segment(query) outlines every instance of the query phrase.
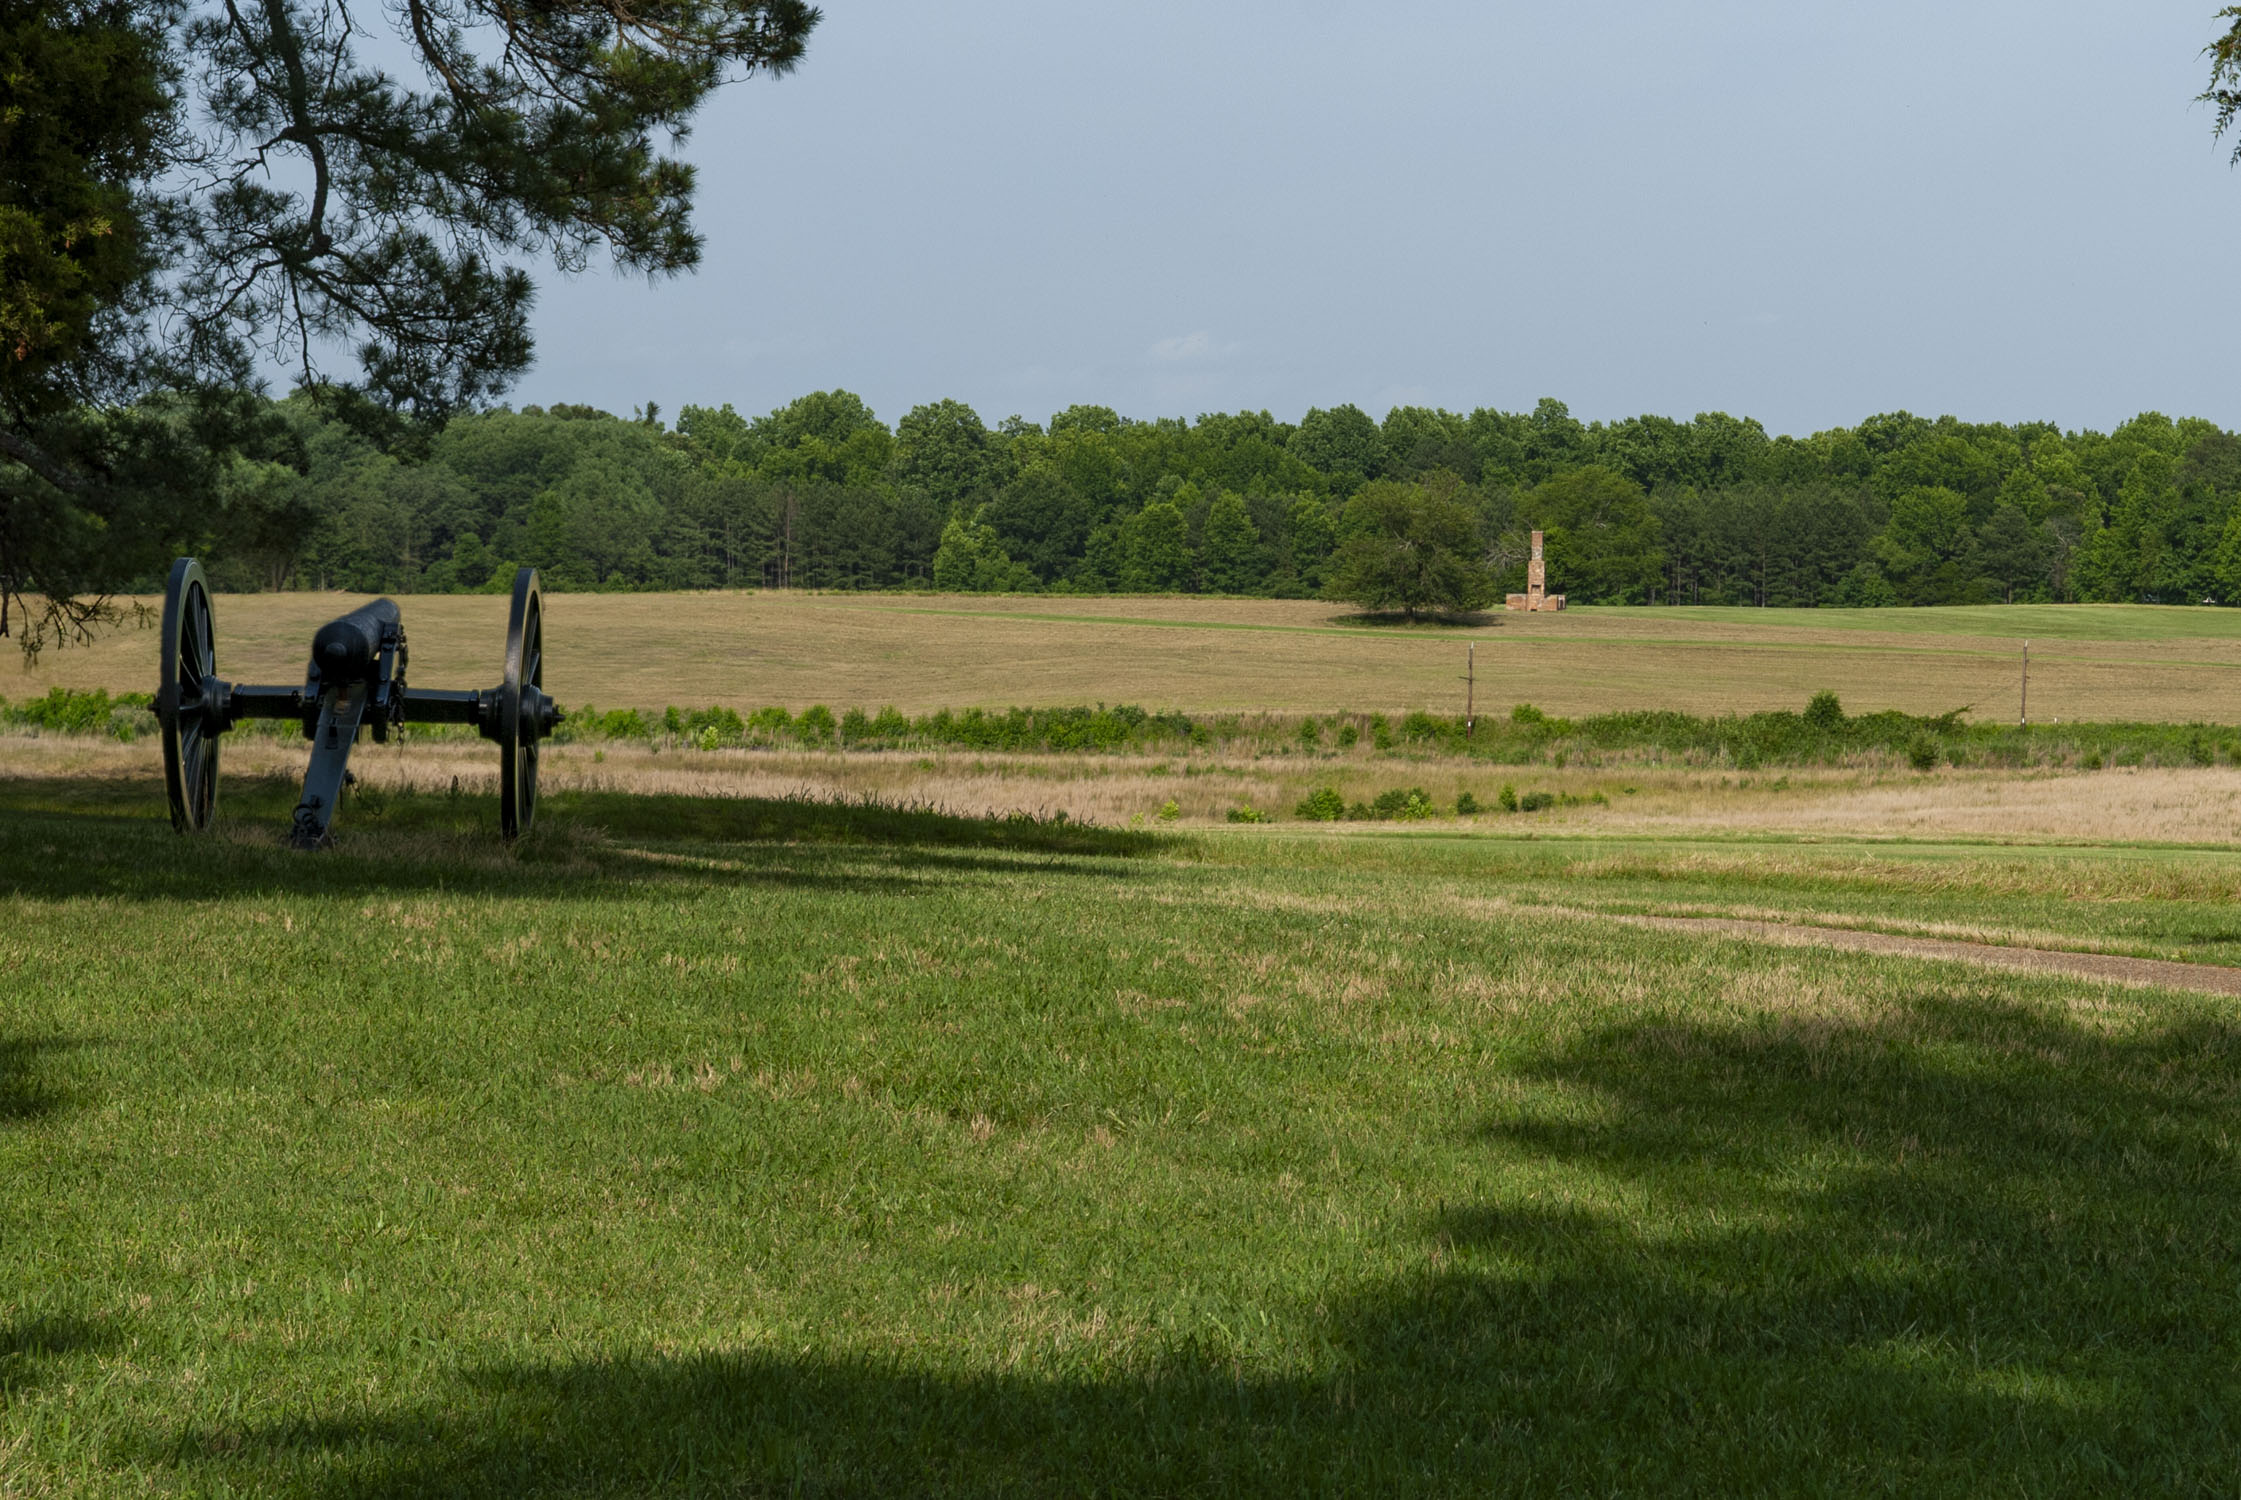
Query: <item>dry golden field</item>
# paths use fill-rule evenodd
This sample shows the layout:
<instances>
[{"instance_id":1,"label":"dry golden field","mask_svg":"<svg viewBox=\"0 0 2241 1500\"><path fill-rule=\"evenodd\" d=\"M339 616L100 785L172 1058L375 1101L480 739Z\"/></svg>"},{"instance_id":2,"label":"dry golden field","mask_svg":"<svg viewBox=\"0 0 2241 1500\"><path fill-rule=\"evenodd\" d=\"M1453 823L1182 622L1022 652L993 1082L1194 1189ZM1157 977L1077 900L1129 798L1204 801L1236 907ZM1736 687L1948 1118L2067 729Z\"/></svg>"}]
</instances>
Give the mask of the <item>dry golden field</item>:
<instances>
[{"instance_id":1,"label":"dry golden field","mask_svg":"<svg viewBox=\"0 0 2241 1500\"><path fill-rule=\"evenodd\" d=\"M1481 711L1528 700L1561 715L1665 707L1701 713L1799 707L1812 692L1833 688L1853 713L1890 708L1933 714L1967 706L1978 719L2016 714L2021 638L2030 634L2033 719L2230 722L2241 717L2241 611L2112 606L1866 611L1580 609L1550 616L1491 616L1473 628L1374 624L1319 602L1149 597L1089 598L745 593L548 595L546 686L568 705L897 706L906 711L1109 702L1193 711L1461 710L1466 642L1475 644ZM217 607L221 673L240 682L298 680L312 629L360 600L337 593L221 597ZM431 687L485 686L498 679L507 601L495 596L425 596L405 600L415 682ZM0 695L18 699L56 685L146 691L154 684L154 634L126 627L90 645L49 651L28 669L16 652L0 650Z\"/></svg>"}]
</instances>

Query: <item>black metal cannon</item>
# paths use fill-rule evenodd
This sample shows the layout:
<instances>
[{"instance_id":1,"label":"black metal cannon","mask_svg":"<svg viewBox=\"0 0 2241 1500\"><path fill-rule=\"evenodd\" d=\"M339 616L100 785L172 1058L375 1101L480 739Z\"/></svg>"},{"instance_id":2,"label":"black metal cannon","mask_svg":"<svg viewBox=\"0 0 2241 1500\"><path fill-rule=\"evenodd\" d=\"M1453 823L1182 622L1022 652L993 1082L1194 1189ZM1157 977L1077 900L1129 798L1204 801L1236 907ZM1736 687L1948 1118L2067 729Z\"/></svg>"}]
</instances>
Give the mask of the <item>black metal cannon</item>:
<instances>
[{"instance_id":1,"label":"black metal cannon","mask_svg":"<svg viewBox=\"0 0 2241 1500\"><path fill-rule=\"evenodd\" d=\"M536 570L523 566L514 581L502 683L488 690L441 691L407 688L407 646L397 603L382 598L329 622L316 633L303 687L234 685L217 676L211 597L198 561L181 557L170 572L162 618L161 671L155 707L161 730L172 822L180 833L201 832L212 824L216 803L219 737L243 719L299 719L312 751L290 841L304 850L325 847L347 774L349 752L362 727L383 743L392 728L411 723L471 724L501 748L500 831L510 841L528 831L536 808L538 747L562 719L558 707L542 692L541 593Z\"/></svg>"}]
</instances>

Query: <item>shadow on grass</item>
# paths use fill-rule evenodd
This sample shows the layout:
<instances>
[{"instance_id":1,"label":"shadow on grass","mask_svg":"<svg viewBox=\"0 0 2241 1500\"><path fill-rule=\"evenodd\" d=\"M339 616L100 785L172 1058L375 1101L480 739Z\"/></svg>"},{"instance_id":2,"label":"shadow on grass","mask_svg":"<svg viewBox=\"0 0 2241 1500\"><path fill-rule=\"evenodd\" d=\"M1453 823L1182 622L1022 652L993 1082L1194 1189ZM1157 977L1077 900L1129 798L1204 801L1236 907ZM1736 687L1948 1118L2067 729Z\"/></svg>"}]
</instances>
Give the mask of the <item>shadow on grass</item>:
<instances>
[{"instance_id":1,"label":"shadow on grass","mask_svg":"<svg viewBox=\"0 0 2241 1500\"><path fill-rule=\"evenodd\" d=\"M1505 623L1500 613L1485 611L1443 612L1430 611L1420 612L1412 617L1402 611L1359 611L1333 616L1333 623L1353 627L1392 628L1419 628L1431 630L1496 628Z\"/></svg>"},{"instance_id":2,"label":"shadow on grass","mask_svg":"<svg viewBox=\"0 0 2241 1500\"><path fill-rule=\"evenodd\" d=\"M265 890L332 892L430 887L522 894L617 894L619 888L767 881L844 890L904 889L934 877L1023 870L1117 878L1123 861L1173 847L1173 837L1029 816L978 818L867 801L706 798L602 792L564 792L542 800L534 833L514 847L501 844L491 799L430 793L354 796L337 819L335 848L312 855L289 850L283 842L297 788L268 778L229 787L215 831L183 838L169 827L160 783L135 780L0 780L0 892L49 898L200 899Z\"/></svg>"},{"instance_id":3,"label":"shadow on grass","mask_svg":"<svg viewBox=\"0 0 2241 1500\"><path fill-rule=\"evenodd\" d=\"M0 1324L0 1397L20 1396L52 1378L56 1361L71 1356L100 1351L116 1343L114 1332L98 1322L71 1315L33 1315ZM0 1463L0 1474L5 1474L5 1465Z\"/></svg>"},{"instance_id":4,"label":"shadow on grass","mask_svg":"<svg viewBox=\"0 0 2241 1500\"><path fill-rule=\"evenodd\" d=\"M448 1400L400 1411L153 1434L146 1445L202 1480L331 1494L935 1494L2002 1493L2228 1493L2241 1467L2241 1193L2241 1030L2209 1006L2172 1001L2174 1020L2133 1030L1995 1001L1924 1000L1853 1022L1655 1018L1576 1035L1514 1069L1520 1096L1556 1102L1498 1113L1472 1138L1485 1157L1422 1224L1419 1269L1375 1284L1300 1286L1288 1358L1250 1359L1216 1333L1175 1335L1137 1367L1053 1378L944 1369L924 1345L891 1361L769 1353L488 1367L461 1377ZM1517 1187L1493 1197L1471 1184L1505 1172Z\"/></svg>"},{"instance_id":5,"label":"shadow on grass","mask_svg":"<svg viewBox=\"0 0 2241 1500\"><path fill-rule=\"evenodd\" d=\"M53 1113L71 1103L68 1094L45 1081L38 1061L43 1054L74 1049L79 1043L66 1040L20 1038L0 1038L0 1126L28 1123Z\"/></svg>"}]
</instances>

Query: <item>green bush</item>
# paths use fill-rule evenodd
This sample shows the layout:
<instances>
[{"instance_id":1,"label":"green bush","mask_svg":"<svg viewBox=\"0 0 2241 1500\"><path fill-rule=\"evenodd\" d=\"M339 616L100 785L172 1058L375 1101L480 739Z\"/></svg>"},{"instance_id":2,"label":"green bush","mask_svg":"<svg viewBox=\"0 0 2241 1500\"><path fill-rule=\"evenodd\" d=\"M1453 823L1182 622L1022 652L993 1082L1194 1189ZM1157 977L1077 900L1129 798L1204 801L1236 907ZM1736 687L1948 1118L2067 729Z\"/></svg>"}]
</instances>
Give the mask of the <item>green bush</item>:
<instances>
[{"instance_id":1,"label":"green bush","mask_svg":"<svg viewBox=\"0 0 2241 1500\"><path fill-rule=\"evenodd\" d=\"M1247 804L1230 809L1227 814L1227 821L1234 824L1257 824L1266 821L1264 813Z\"/></svg>"},{"instance_id":2,"label":"green bush","mask_svg":"<svg viewBox=\"0 0 2241 1500\"><path fill-rule=\"evenodd\" d=\"M1824 734L1841 732L1846 722L1839 698L1833 691L1823 691L1813 695L1803 715L1804 723Z\"/></svg>"},{"instance_id":3,"label":"green bush","mask_svg":"<svg viewBox=\"0 0 2241 1500\"><path fill-rule=\"evenodd\" d=\"M1311 716L1302 721L1298 731L1298 740L1302 748L1311 750L1319 747L1321 743L1321 730L1317 720Z\"/></svg>"},{"instance_id":4,"label":"green bush","mask_svg":"<svg viewBox=\"0 0 2241 1500\"><path fill-rule=\"evenodd\" d=\"M1935 768L1941 758L1939 745L1925 735L1910 742L1905 753L1909 764L1918 772L1927 772Z\"/></svg>"},{"instance_id":5,"label":"green bush","mask_svg":"<svg viewBox=\"0 0 2241 1500\"><path fill-rule=\"evenodd\" d=\"M1481 811L1480 806L1472 793L1467 790L1460 792L1457 800L1456 811L1459 816L1473 816Z\"/></svg>"},{"instance_id":6,"label":"green bush","mask_svg":"<svg viewBox=\"0 0 2241 1500\"><path fill-rule=\"evenodd\" d=\"M1373 748L1380 751L1390 750L1395 742L1386 715L1379 713L1372 716L1370 728Z\"/></svg>"},{"instance_id":7,"label":"green bush","mask_svg":"<svg viewBox=\"0 0 2241 1500\"><path fill-rule=\"evenodd\" d=\"M821 703L805 709L795 724L796 733L805 744L817 745L829 742L833 737L837 727L836 720L830 709Z\"/></svg>"},{"instance_id":8,"label":"green bush","mask_svg":"<svg viewBox=\"0 0 2241 1500\"><path fill-rule=\"evenodd\" d=\"M57 686L42 697L10 706L0 699L0 723L31 727L51 733L110 736L130 741L142 727L152 728L152 713L143 715L153 702L151 694L129 693L112 698L104 688L82 691Z\"/></svg>"},{"instance_id":9,"label":"green bush","mask_svg":"<svg viewBox=\"0 0 2241 1500\"><path fill-rule=\"evenodd\" d=\"M1500 789L1497 798L1497 804L1504 813L1513 813L1519 811L1519 799L1513 784L1505 783Z\"/></svg>"},{"instance_id":10,"label":"green bush","mask_svg":"<svg viewBox=\"0 0 2241 1500\"><path fill-rule=\"evenodd\" d=\"M1341 748L1351 748L1357 744L1360 738L1360 729L1358 725L1350 721L1343 724L1338 732L1337 741Z\"/></svg>"},{"instance_id":11,"label":"green bush","mask_svg":"<svg viewBox=\"0 0 2241 1500\"><path fill-rule=\"evenodd\" d=\"M572 737L590 739L649 739L653 732L652 728L636 708L599 711L587 704L566 724Z\"/></svg>"},{"instance_id":12,"label":"green bush","mask_svg":"<svg viewBox=\"0 0 2241 1500\"><path fill-rule=\"evenodd\" d=\"M1518 810L1529 813L1541 811L1556 805L1557 799L1555 795L1547 792L1535 791L1524 794L1518 801Z\"/></svg>"},{"instance_id":13,"label":"green bush","mask_svg":"<svg viewBox=\"0 0 2241 1500\"><path fill-rule=\"evenodd\" d=\"M1339 820L1346 813L1346 803L1335 787L1322 787L1298 803L1293 814L1301 820L1326 822Z\"/></svg>"}]
</instances>

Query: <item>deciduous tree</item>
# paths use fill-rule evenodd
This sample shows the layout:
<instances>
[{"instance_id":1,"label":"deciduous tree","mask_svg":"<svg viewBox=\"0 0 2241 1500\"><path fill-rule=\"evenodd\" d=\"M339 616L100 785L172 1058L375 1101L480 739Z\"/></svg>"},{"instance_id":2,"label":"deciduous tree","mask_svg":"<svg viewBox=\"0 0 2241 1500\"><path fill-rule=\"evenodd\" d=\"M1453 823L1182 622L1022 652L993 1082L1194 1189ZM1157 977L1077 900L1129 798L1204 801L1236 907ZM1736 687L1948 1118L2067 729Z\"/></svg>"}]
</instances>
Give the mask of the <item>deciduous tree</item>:
<instances>
[{"instance_id":1,"label":"deciduous tree","mask_svg":"<svg viewBox=\"0 0 2241 1500\"><path fill-rule=\"evenodd\" d=\"M1473 514L1455 499L1424 485L1382 481L1364 486L1347 504L1339 526L1344 539L1333 562L1325 596L1356 603L1370 610L1398 608L1412 621L1422 611L1466 611L1482 607L1493 595L1492 578L1479 557L1480 539Z\"/></svg>"}]
</instances>

